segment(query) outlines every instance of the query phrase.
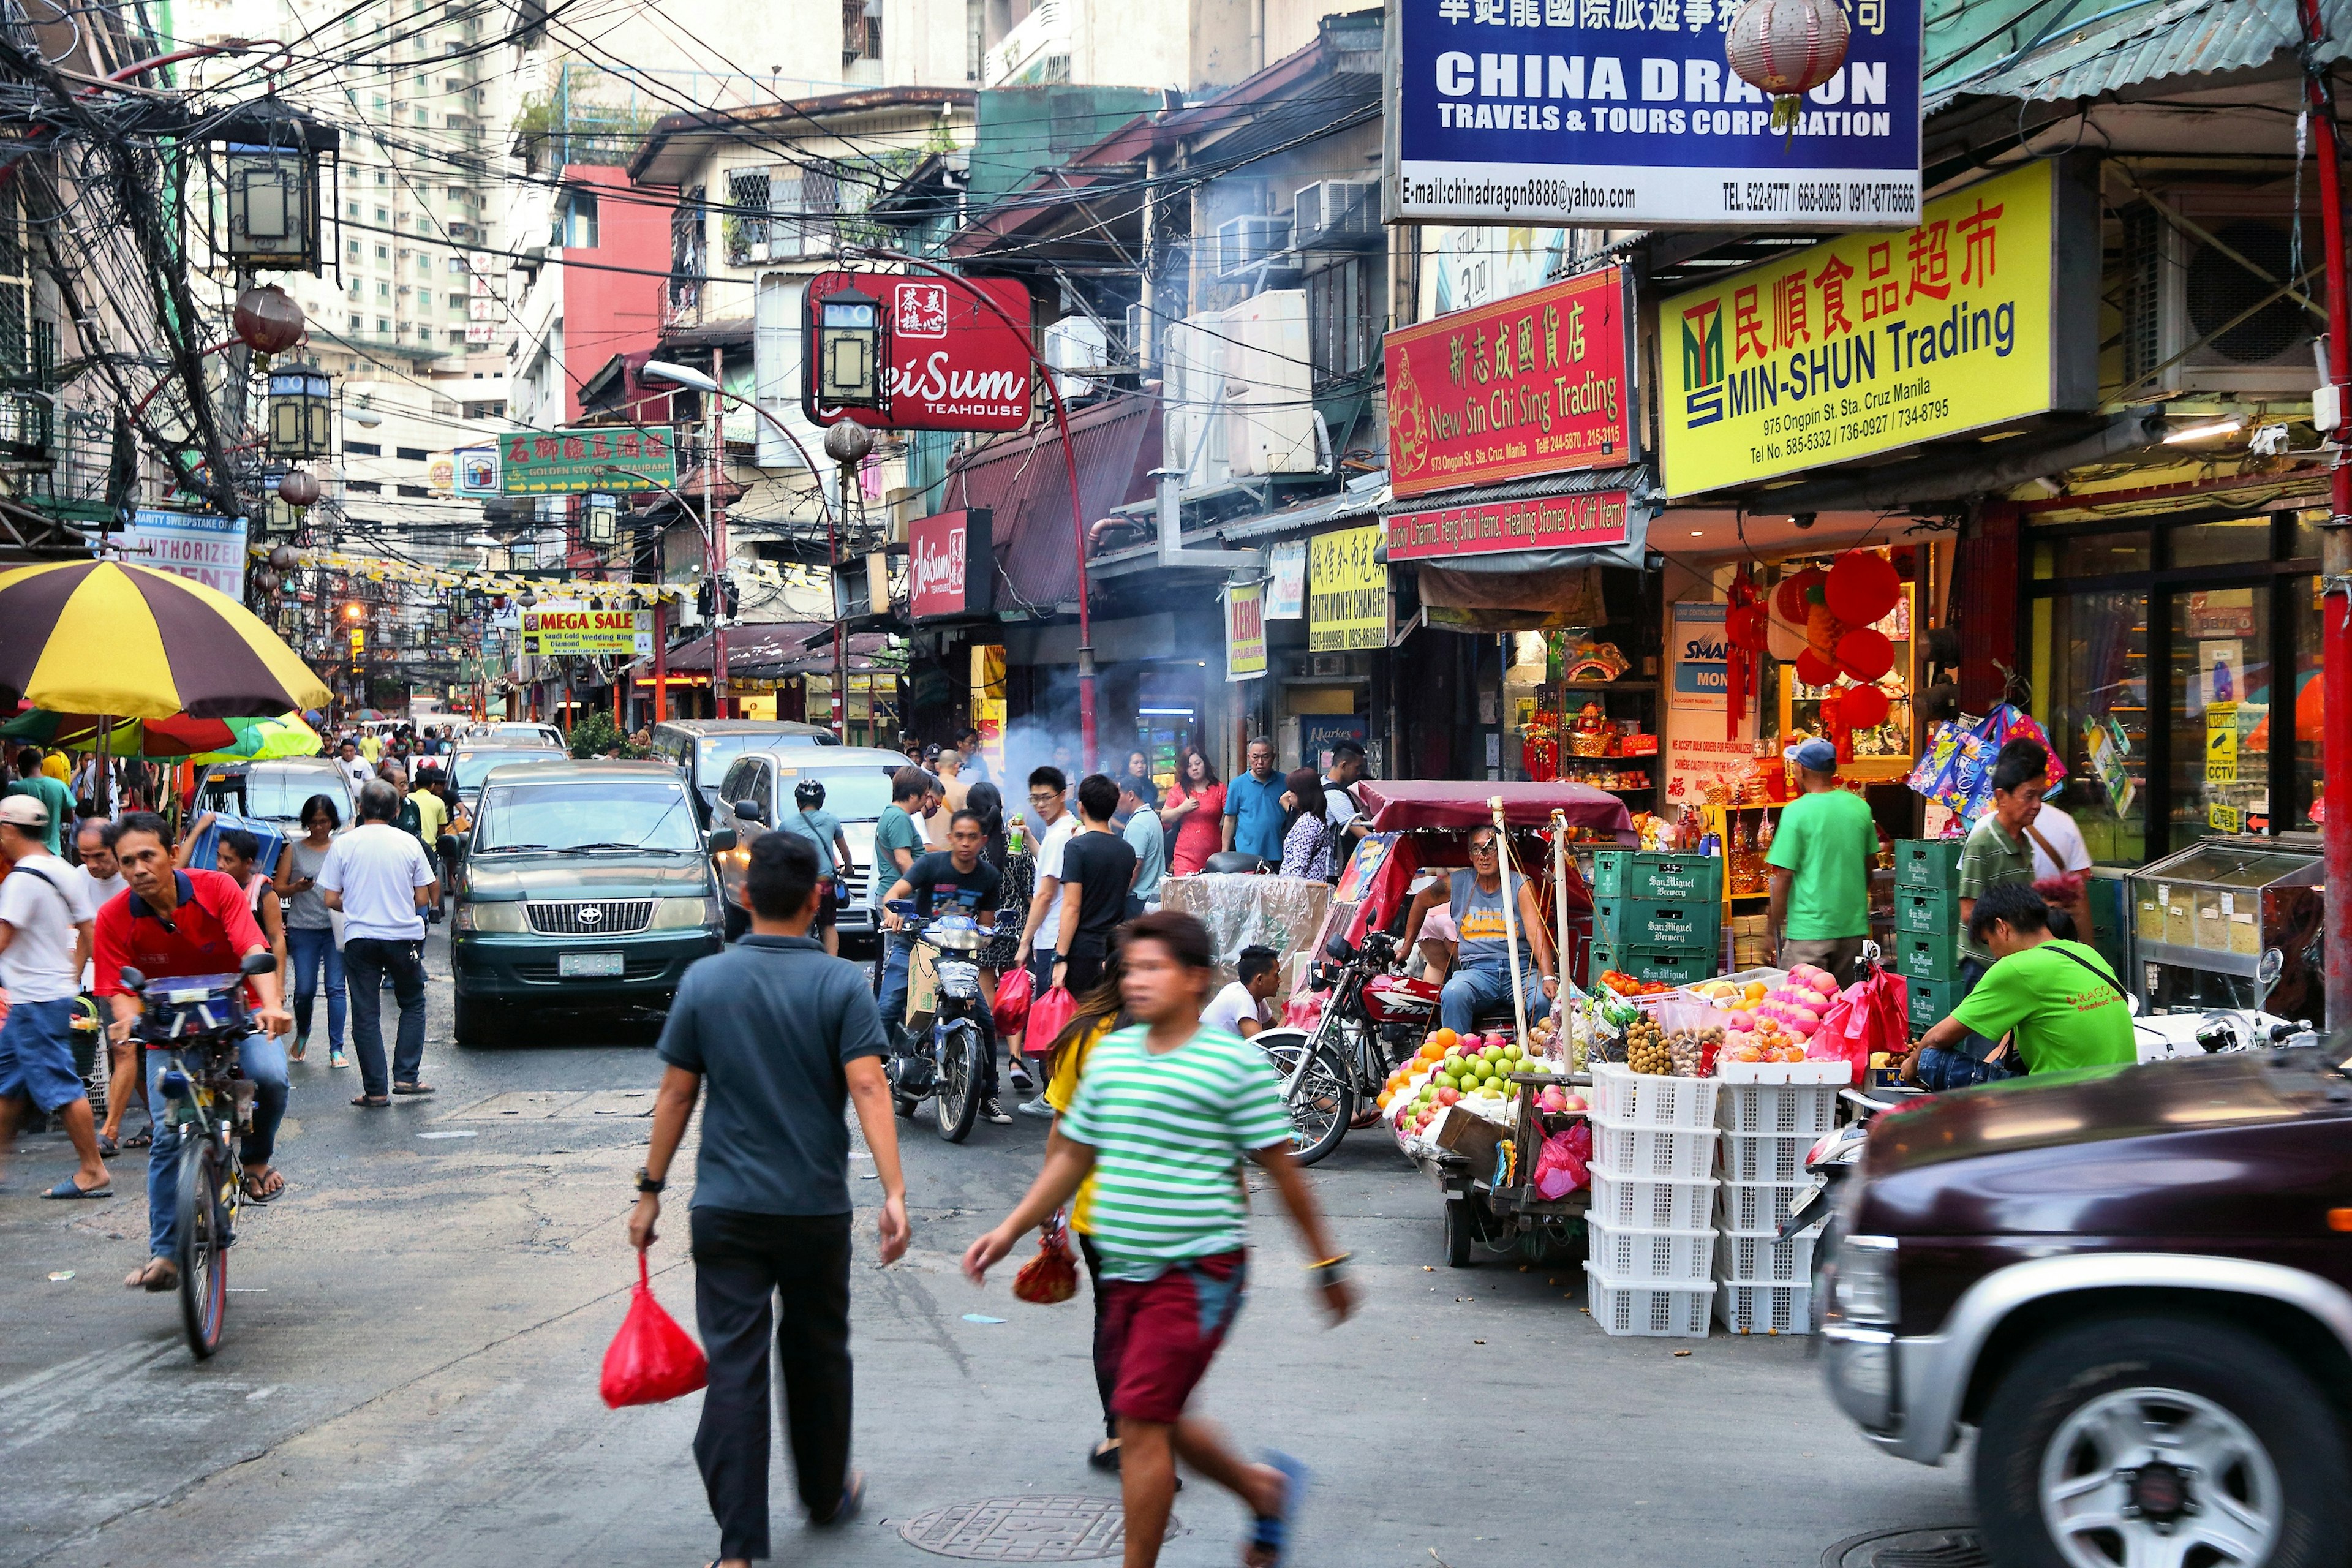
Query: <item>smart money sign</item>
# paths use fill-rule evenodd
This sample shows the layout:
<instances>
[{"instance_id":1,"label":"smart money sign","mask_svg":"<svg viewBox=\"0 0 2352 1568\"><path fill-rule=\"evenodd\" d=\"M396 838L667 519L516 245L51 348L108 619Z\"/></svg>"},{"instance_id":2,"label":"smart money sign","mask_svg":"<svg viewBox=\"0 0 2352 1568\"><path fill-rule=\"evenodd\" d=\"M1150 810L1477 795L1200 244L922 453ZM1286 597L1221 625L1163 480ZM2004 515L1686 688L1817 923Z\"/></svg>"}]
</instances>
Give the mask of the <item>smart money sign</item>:
<instances>
[{"instance_id":1,"label":"smart money sign","mask_svg":"<svg viewBox=\"0 0 2352 1568\"><path fill-rule=\"evenodd\" d=\"M1843 0L1852 35L1847 62L1830 80L1805 95L1792 130L1772 131L1769 100L1727 69L1723 35L1738 0L1391 0L1401 27L1392 103L1392 216L1405 220L1627 226L1712 224L1818 229L1911 222L1919 211L1921 0Z\"/></svg>"}]
</instances>

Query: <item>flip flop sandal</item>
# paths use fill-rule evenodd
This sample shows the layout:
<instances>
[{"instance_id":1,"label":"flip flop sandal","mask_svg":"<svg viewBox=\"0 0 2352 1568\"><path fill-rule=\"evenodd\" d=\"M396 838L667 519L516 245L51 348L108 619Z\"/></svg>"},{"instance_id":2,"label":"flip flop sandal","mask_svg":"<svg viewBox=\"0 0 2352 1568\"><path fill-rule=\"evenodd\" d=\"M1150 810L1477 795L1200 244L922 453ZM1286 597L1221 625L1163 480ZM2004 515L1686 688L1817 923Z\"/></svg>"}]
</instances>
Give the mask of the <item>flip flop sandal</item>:
<instances>
[{"instance_id":1,"label":"flip flop sandal","mask_svg":"<svg viewBox=\"0 0 2352 1568\"><path fill-rule=\"evenodd\" d=\"M1279 1452L1269 1451L1264 1456L1265 1463L1284 1473L1286 1485L1281 1510L1275 1515L1256 1517L1244 1555L1253 1568L1277 1568L1286 1552L1290 1525L1305 1492L1308 1471L1301 1461ZM1262 1554L1252 1560L1250 1552Z\"/></svg>"},{"instance_id":2,"label":"flip flop sandal","mask_svg":"<svg viewBox=\"0 0 2352 1568\"><path fill-rule=\"evenodd\" d=\"M1087 1460L1090 1467L1099 1471L1116 1474L1121 1471L1122 1445L1116 1440L1110 1440L1093 1448Z\"/></svg>"},{"instance_id":3,"label":"flip flop sandal","mask_svg":"<svg viewBox=\"0 0 2352 1568\"><path fill-rule=\"evenodd\" d=\"M144 1149L152 1147L152 1129L142 1129L121 1141L121 1147L125 1150Z\"/></svg>"},{"instance_id":4,"label":"flip flop sandal","mask_svg":"<svg viewBox=\"0 0 2352 1568\"><path fill-rule=\"evenodd\" d=\"M86 1190L79 1187L69 1176L41 1194L44 1198L55 1200L89 1200L110 1198L112 1194L111 1184L94 1189Z\"/></svg>"},{"instance_id":5,"label":"flip flop sandal","mask_svg":"<svg viewBox=\"0 0 2352 1568\"><path fill-rule=\"evenodd\" d=\"M249 1172L240 1176L240 1185L247 1201L257 1205L270 1204L287 1190L283 1175L273 1168L266 1177L257 1177ZM275 1186L267 1185L271 1179L277 1183Z\"/></svg>"},{"instance_id":6,"label":"flip flop sandal","mask_svg":"<svg viewBox=\"0 0 2352 1568\"><path fill-rule=\"evenodd\" d=\"M152 1258L150 1266L143 1267L133 1288L141 1289L149 1293L165 1293L176 1289L179 1281L176 1268L167 1260ZM161 1269L152 1268L152 1263L163 1263Z\"/></svg>"},{"instance_id":7,"label":"flip flop sandal","mask_svg":"<svg viewBox=\"0 0 2352 1568\"><path fill-rule=\"evenodd\" d=\"M121 1147L115 1139L101 1132L98 1140L102 1159L116 1157L121 1152Z\"/></svg>"},{"instance_id":8,"label":"flip flop sandal","mask_svg":"<svg viewBox=\"0 0 2352 1568\"><path fill-rule=\"evenodd\" d=\"M429 1096L436 1092L433 1086L420 1083L396 1084L393 1086L392 1093L397 1096Z\"/></svg>"},{"instance_id":9,"label":"flip flop sandal","mask_svg":"<svg viewBox=\"0 0 2352 1568\"><path fill-rule=\"evenodd\" d=\"M829 1530L838 1528L855 1520L862 1511L866 1490L866 1475L861 1471L852 1472L846 1480L841 1499L833 1511L825 1519L811 1521L815 1528Z\"/></svg>"},{"instance_id":10,"label":"flip flop sandal","mask_svg":"<svg viewBox=\"0 0 2352 1568\"><path fill-rule=\"evenodd\" d=\"M366 1109L385 1109L390 1107L391 1101L389 1097L373 1097L363 1094L352 1099L350 1102L352 1106Z\"/></svg>"}]
</instances>

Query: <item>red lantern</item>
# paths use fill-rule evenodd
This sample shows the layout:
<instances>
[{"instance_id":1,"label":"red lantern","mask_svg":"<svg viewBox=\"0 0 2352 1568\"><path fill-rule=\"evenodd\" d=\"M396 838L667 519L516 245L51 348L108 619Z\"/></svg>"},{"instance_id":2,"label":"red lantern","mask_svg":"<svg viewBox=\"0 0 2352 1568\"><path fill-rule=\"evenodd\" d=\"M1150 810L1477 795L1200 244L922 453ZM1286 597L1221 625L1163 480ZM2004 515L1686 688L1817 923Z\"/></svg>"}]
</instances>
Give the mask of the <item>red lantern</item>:
<instances>
[{"instance_id":1,"label":"red lantern","mask_svg":"<svg viewBox=\"0 0 2352 1568\"><path fill-rule=\"evenodd\" d=\"M1809 604L1822 602L1821 596L1813 592L1826 582L1826 574L1818 568L1808 567L1783 580L1775 592L1773 603L1781 619L1800 625L1806 622Z\"/></svg>"},{"instance_id":2,"label":"red lantern","mask_svg":"<svg viewBox=\"0 0 2352 1568\"><path fill-rule=\"evenodd\" d=\"M1883 634L1866 626L1847 632L1837 642L1834 652L1835 661L1850 678L1861 682L1874 682L1886 675L1893 668L1894 653L1892 642Z\"/></svg>"},{"instance_id":3,"label":"red lantern","mask_svg":"<svg viewBox=\"0 0 2352 1568\"><path fill-rule=\"evenodd\" d=\"M1843 691L1841 708L1842 717L1849 727L1859 730L1872 729L1885 722L1889 713L1889 702L1885 692L1875 684L1862 684Z\"/></svg>"},{"instance_id":4,"label":"red lantern","mask_svg":"<svg viewBox=\"0 0 2352 1568\"><path fill-rule=\"evenodd\" d=\"M306 320L299 305L278 286L268 285L246 289L237 296L233 311L233 326L239 340L257 353L271 354L285 351L300 340L306 329Z\"/></svg>"},{"instance_id":5,"label":"red lantern","mask_svg":"<svg viewBox=\"0 0 2352 1568\"><path fill-rule=\"evenodd\" d=\"M1808 646L1798 657L1795 662L1795 668L1800 680L1809 687L1820 688L1828 686L1838 677L1835 665Z\"/></svg>"},{"instance_id":6,"label":"red lantern","mask_svg":"<svg viewBox=\"0 0 2352 1568\"><path fill-rule=\"evenodd\" d=\"M1854 626L1866 626L1883 618L1895 608L1900 598L1900 578L1891 562L1873 552L1858 551L1843 555L1830 570L1825 582L1826 603L1838 618Z\"/></svg>"},{"instance_id":7,"label":"red lantern","mask_svg":"<svg viewBox=\"0 0 2352 1568\"><path fill-rule=\"evenodd\" d=\"M1791 99L1828 81L1843 65L1850 39L1850 26L1839 0L1748 0L1732 18L1726 32L1726 59L1736 75L1769 96Z\"/></svg>"},{"instance_id":8,"label":"red lantern","mask_svg":"<svg viewBox=\"0 0 2352 1568\"><path fill-rule=\"evenodd\" d=\"M1756 652L1767 651L1766 627L1767 616L1762 606L1758 605L1736 605L1727 612L1727 637L1738 647Z\"/></svg>"}]
</instances>

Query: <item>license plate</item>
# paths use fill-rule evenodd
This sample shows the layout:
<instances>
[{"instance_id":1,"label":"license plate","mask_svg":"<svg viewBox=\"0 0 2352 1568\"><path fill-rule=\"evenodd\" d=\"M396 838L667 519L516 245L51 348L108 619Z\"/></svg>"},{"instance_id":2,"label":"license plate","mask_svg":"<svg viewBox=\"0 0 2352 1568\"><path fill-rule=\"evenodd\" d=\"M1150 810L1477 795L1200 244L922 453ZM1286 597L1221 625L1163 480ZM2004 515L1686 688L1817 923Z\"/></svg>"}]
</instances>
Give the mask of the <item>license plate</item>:
<instances>
[{"instance_id":1,"label":"license plate","mask_svg":"<svg viewBox=\"0 0 2352 1568\"><path fill-rule=\"evenodd\" d=\"M559 976L564 978L585 977L614 977L623 974L623 954L619 952L566 952L559 955Z\"/></svg>"}]
</instances>

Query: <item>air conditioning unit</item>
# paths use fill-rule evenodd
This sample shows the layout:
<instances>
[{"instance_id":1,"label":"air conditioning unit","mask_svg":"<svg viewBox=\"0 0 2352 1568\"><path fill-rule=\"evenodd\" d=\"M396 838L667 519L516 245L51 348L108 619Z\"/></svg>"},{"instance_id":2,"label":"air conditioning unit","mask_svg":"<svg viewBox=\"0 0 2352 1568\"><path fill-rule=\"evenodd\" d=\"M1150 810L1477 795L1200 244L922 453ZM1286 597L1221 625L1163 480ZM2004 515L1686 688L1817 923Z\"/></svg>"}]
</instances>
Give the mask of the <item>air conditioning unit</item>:
<instances>
[{"instance_id":1,"label":"air conditioning unit","mask_svg":"<svg viewBox=\"0 0 2352 1568\"><path fill-rule=\"evenodd\" d=\"M1221 279L1239 278L1267 262L1288 247L1291 219L1275 216L1250 216L1229 220L1217 229L1217 276Z\"/></svg>"},{"instance_id":2,"label":"air conditioning unit","mask_svg":"<svg viewBox=\"0 0 2352 1568\"><path fill-rule=\"evenodd\" d=\"M1267 290L1223 313L1223 414L1229 423L1226 443L1232 473L1238 476L1319 473L1325 470L1309 384L1311 351L1305 291L1291 289Z\"/></svg>"},{"instance_id":3,"label":"air conditioning unit","mask_svg":"<svg viewBox=\"0 0 2352 1568\"><path fill-rule=\"evenodd\" d=\"M1056 388L1065 398L1087 396L1100 389L1097 383L1079 373L1099 371L1110 363L1107 334L1101 325L1092 318L1082 314L1065 317L1045 328L1042 356L1055 374Z\"/></svg>"},{"instance_id":4,"label":"air conditioning unit","mask_svg":"<svg viewBox=\"0 0 2352 1568\"><path fill-rule=\"evenodd\" d=\"M1379 184L1377 178L1325 180L1301 188L1297 192L1293 230L1294 243L1299 247L1351 247L1378 238L1381 233Z\"/></svg>"},{"instance_id":5,"label":"air conditioning unit","mask_svg":"<svg viewBox=\"0 0 2352 1568\"><path fill-rule=\"evenodd\" d=\"M2121 363L2125 396L2137 400L2174 393L2211 393L2300 399L2309 395L2315 382L2313 345L2321 320L2291 296L2272 297L2290 278L2294 252L2292 192L2227 187L2178 187L2159 194L2167 205L2202 233L2191 232L2145 203L2122 213L2125 263ZM2306 202L2302 252L2305 271L2319 266L2326 250L2319 218ZM2316 276L2298 285L2299 292L2314 297L2321 283Z\"/></svg>"},{"instance_id":6,"label":"air conditioning unit","mask_svg":"<svg viewBox=\"0 0 2352 1568\"><path fill-rule=\"evenodd\" d=\"M1165 408L1163 461L1167 468L1186 471L1183 488L1196 489L1226 484L1231 473L1226 439L1228 426L1224 406L1226 374L1225 312L1205 312L1164 324L1160 371L1164 384Z\"/></svg>"}]
</instances>

